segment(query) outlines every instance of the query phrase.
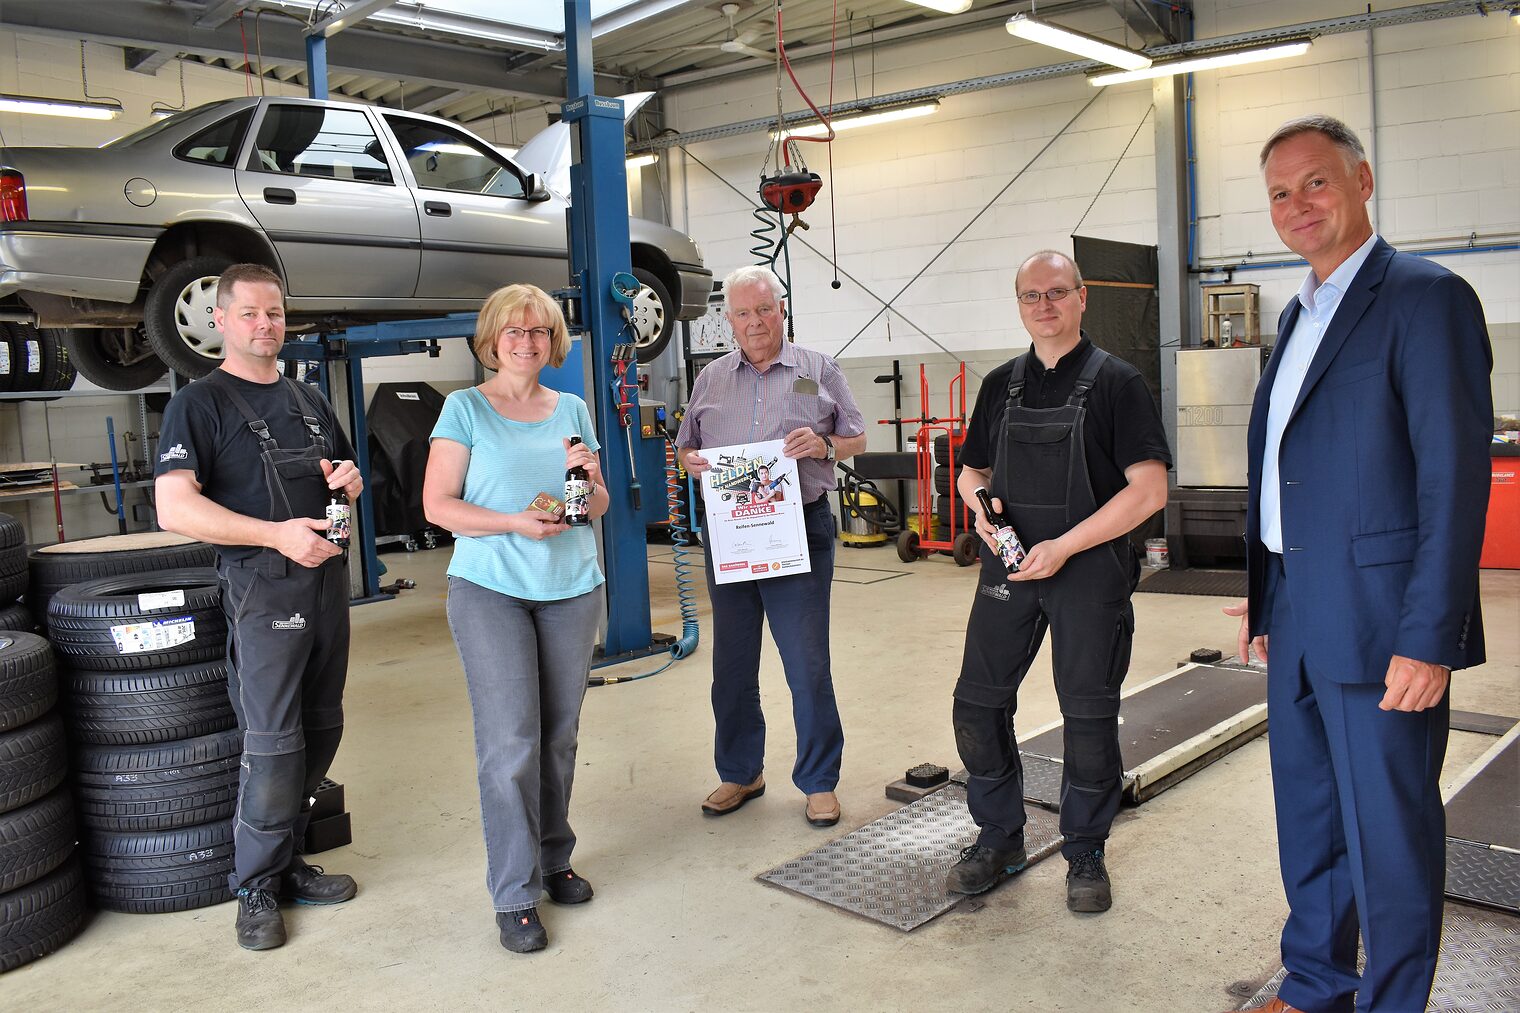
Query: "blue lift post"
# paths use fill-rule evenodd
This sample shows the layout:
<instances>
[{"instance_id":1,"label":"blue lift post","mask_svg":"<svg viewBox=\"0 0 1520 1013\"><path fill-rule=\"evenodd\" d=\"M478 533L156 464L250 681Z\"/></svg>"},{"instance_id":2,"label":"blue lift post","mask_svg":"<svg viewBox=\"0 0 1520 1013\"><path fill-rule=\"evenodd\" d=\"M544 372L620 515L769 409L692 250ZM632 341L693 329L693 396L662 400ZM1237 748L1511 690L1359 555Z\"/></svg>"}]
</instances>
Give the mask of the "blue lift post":
<instances>
[{"instance_id":1,"label":"blue lift post","mask_svg":"<svg viewBox=\"0 0 1520 1013\"><path fill-rule=\"evenodd\" d=\"M592 407L611 504L602 521L603 557L607 576L608 624L602 649L607 660L631 658L652 652L645 526L632 501L632 471L613 393L612 350L619 340L633 341L612 293L613 274L631 270L622 101L594 95L589 4L581 0L564 0L568 99L563 108L563 118L572 128L571 200L569 229L572 281L580 290L590 376L586 400ZM647 495L662 496L663 482L650 482Z\"/></svg>"}]
</instances>

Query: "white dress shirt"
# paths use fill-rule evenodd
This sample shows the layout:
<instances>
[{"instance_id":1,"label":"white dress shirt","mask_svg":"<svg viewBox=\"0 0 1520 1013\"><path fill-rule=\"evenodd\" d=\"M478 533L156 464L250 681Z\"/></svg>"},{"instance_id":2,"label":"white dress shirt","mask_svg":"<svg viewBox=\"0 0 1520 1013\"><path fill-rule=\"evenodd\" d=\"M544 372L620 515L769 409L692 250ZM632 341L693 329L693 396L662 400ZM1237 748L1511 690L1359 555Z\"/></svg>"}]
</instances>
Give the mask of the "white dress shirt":
<instances>
[{"instance_id":1,"label":"white dress shirt","mask_svg":"<svg viewBox=\"0 0 1520 1013\"><path fill-rule=\"evenodd\" d=\"M1378 238L1376 232L1321 283L1311 269L1296 295L1302 307L1290 332L1278 337L1283 350L1270 395L1259 501L1261 540L1270 551L1281 554L1284 550L1280 508L1281 500L1279 454L1282 437L1310 365L1350 283L1365 262Z\"/></svg>"}]
</instances>

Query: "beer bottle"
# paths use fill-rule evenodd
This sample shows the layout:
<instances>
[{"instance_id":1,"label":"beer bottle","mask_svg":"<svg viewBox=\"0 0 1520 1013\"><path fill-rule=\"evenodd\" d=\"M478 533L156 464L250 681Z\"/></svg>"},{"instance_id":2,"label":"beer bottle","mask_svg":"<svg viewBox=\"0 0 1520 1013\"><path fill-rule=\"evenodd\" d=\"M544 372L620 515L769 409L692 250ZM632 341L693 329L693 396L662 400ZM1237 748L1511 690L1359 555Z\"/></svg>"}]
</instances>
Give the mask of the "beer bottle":
<instances>
[{"instance_id":1,"label":"beer bottle","mask_svg":"<svg viewBox=\"0 0 1520 1013\"><path fill-rule=\"evenodd\" d=\"M330 490L329 499L325 509L325 516L329 525L325 532L326 538L335 545L346 550L350 545L352 507L345 492L340 490Z\"/></svg>"},{"instance_id":2,"label":"beer bottle","mask_svg":"<svg viewBox=\"0 0 1520 1013\"><path fill-rule=\"evenodd\" d=\"M573 467L566 470L564 505L564 521L569 526L585 526L590 524L589 507L592 488L588 473L581 467ZM569 436L569 441L572 448L583 443L581 436L577 434Z\"/></svg>"},{"instance_id":3,"label":"beer bottle","mask_svg":"<svg viewBox=\"0 0 1520 1013\"><path fill-rule=\"evenodd\" d=\"M1005 516L993 508L990 496L986 487L979 487L975 494L987 521L994 529L998 555L1010 573L1016 572L1026 556L1026 551Z\"/></svg>"}]
</instances>

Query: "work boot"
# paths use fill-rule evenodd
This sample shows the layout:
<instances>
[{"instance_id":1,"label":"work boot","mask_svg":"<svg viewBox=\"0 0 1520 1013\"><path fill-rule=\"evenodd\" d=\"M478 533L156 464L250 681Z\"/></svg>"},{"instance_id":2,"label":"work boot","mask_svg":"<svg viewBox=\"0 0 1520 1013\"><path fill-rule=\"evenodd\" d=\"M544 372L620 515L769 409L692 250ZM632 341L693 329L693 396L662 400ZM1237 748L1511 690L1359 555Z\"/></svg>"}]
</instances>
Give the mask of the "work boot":
<instances>
[{"instance_id":1,"label":"work boot","mask_svg":"<svg viewBox=\"0 0 1520 1013\"><path fill-rule=\"evenodd\" d=\"M947 889L952 892L970 895L985 892L1002 880L1017 873L1028 865L1027 855L1022 845L1007 849L992 848L978 843L962 849L960 859L949 871L946 882Z\"/></svg>"},{"instance_id":2,"label":"work boot","mask_svg":"<svg viewBox=\"0 0 1520 1013\"><path fill-rule=\"evenodd\" d=\"M237 941L241 947L251 950L266 950L283 946L287 938L284 922L279 910L275 894L271 890L242 888L237 891L238 901L238 912L236 920Z\"/></svg>"},{"instance_id":3,"label":"work boot","mask_svg":"<svg viewBox=\"0 0 1520 1013\"><path fill-rule=\"evenodd\" d=\"M1112 903L1111 888L1104 861L1104 853L1100 848L1070 858L1067 876L1067 903L1069 910L1075 912L1100 913L1108 910Z\"/></svg>"},{"instance_id":4,"label":"work boot","mask_svg":"<svg viewBox=\"0 0 1520 1013\"><path fill-rule=\"evenodd\" d=\"M310 865L296 857L284 872L281 896L301 904L318 905L334 904L348 901L356 895L357 889L355 880L351 876L340 874L326 874L320 866Z\"/></svg>"},{"instance_id":5,"label":"work boot","mask_svg":"<svg viewBox=\"0 0 1520 1013\"><path fill-rule=\"evenodd\" d=\"M512 912L498 912L496 917L499 928L501 944L510 951L520 953L528 953L544 949L547 945L547 934L538 916L536 908L530 908L522 911Z\"/></svg>"},{"instance_id":6,"label":"work boot","mask_svg":"<svg viewBox=\"0 0 1520 1013\"><path fill-rule=\"evenodd\" d=\"M545 876L544 884L550 900L557 904L566 905L583 903L593 899L594 891L590 883L570 869Z\"/></svg>"}]
</instances>

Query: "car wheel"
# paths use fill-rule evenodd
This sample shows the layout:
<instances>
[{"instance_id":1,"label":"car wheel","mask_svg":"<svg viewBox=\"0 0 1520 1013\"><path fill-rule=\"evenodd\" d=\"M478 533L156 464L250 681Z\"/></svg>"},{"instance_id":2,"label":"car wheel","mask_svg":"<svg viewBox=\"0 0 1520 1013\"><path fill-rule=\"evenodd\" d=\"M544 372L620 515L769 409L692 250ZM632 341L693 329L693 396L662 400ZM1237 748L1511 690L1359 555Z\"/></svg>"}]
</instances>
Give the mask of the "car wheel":
<instances>
[{"instance_id":1,"label":"car wheel","mask_svg":"<svg viewBox=\"0 0 1520 1013\"><path fill-rule=\"evenodd\" d=\"M64 331L62 337L70 363L78 372L95 385L107 390L132 391L151 385L166 374L165 364L152 350L141 327L133 328L75 328Z\"/></svg>"},{"instance_id":2,"label":"car wheel","mask_svg":"<svg viewBox=\"0 0 1520 1013\"><path fill-rule=\"evenodd\" d=\"M636 333L637 361L642 364L651 362L665 350L676 325L676 308L665 284L654 273L636 266L632 272L642 285L634 299L633 312L633 327Z\"/></svg>"},{"instance_id":3,"label":"car wheel","mask_svg":"<svg viewBox=\"0 0 1520 1013\"><path fill-rule=\"evenodd\" d=\"M172 265L153 282L145 302L144 325L150 345L163 362L180 374L193 379L202 377L218 366L224 357L223 336L213 317L217 282L221 273L233 261L219 255L192 258Z\"/></svg>"}]
</instances>

